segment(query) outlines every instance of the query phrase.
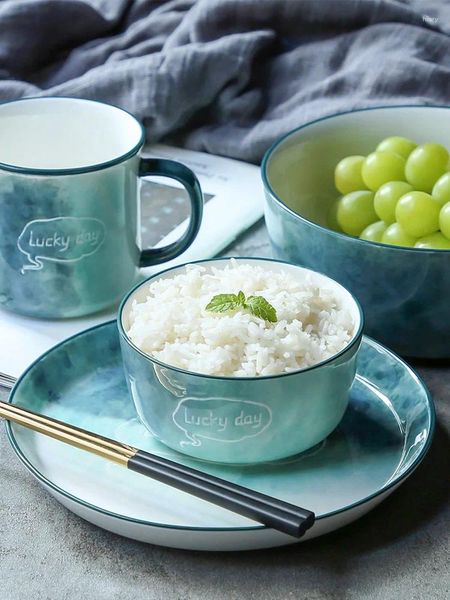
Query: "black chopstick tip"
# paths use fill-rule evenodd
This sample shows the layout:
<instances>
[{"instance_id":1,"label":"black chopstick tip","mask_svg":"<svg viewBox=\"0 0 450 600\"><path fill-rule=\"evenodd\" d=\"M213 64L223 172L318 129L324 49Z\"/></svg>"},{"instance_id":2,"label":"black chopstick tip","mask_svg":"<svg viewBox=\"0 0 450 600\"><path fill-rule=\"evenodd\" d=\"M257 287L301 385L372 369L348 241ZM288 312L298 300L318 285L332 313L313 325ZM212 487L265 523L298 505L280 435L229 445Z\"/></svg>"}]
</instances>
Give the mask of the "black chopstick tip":
<instances>
[{"instance_id":1,"label":"black chopstick tip","mask_svg":"<svg viewBox=\"0 0 450 600\"><path fill-rule=\"evenodd\" d=\"M161 482L210 502L260 523L271 529L274 529L298 539L314 524L315 516L313 512L233 483L162 457L151 454L141 450L137 450L136 454L128 459L127 466L130 470L146 475Z\"/></svg>"},{"instance_id":2,"label":"black chopstick tip","mask_svg":"<svg viewBox=\"0 0 450 600\"><path fill-rule=\"evenodd\" d=\"M308 515L299 526L297 535L295 537L299 538L303 537L308 530L314 525L315 521L315 513L308 511L309 513Z\"/></svg>"}]
</instances>

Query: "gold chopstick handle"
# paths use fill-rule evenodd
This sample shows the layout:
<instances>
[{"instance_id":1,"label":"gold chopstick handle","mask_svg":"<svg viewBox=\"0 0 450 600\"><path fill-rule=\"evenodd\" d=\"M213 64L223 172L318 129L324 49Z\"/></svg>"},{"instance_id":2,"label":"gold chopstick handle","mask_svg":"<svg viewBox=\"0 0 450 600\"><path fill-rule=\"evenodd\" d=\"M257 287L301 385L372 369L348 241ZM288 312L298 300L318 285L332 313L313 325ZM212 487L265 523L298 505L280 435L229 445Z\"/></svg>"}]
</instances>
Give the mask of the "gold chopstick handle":
<instances>
[{"instance_id":1,"label":"gold chopstick handle","mask_svg":"<svg viewBox=\"0 0 450 600\"><path fill-rule=\"evenodd\" d=\"M69 425L52 418L41 415L15 405L0 401L0 416L8 420L60 441L102 457L116 463L126 467L128 466L128 460L137 453L137 449L108 438L89 432L77 427Z\"/></svg>"}]
</instances>

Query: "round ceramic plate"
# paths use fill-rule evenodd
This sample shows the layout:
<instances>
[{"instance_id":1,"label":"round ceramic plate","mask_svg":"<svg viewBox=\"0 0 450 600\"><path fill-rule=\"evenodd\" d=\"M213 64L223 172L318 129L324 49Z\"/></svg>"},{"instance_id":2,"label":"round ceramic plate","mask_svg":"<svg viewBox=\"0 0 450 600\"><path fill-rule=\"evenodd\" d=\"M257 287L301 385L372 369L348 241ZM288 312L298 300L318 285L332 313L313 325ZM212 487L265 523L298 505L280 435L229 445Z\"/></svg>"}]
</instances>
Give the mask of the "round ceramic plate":
<instances>
[{"instance_id":1,"label":"round ceramic plate","mask_svg":"<svg viewBox=\"0 0 450 600\"><path fill-rule=\"evenodd\" d=\"M280 462L240 467L226 466L203 462L178 454L157 442L138 420L125 383L115 321L84 331L63 342L38 359L19 380L11 395L11 401L22 406L189 465L312 510L316 513L316 522L303 539L309 539L334 530L358 518L383 500L417 467L430 445L434 426L434 409L428 392L416 374L401 360L375 341L364 338L358 358L358 374L351 391L349 407L340 425L324 442L303 454ZM24 464L52 495L72 511L96 525L128 537L151 543L188 549L217 550L237 550L263 548L294 543L295 539L96 457L16 425L8 424L8 432L13 447Z\"/></svg>"}]
</instances>

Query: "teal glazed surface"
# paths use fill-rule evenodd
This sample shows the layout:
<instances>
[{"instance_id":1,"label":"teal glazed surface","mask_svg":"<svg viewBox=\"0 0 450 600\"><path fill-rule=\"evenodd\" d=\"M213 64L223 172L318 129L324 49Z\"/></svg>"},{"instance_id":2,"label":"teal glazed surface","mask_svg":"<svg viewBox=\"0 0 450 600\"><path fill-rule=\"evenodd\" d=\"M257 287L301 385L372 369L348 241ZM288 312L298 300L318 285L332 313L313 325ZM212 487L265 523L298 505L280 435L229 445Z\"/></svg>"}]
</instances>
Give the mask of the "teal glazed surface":
<instances>
[{"instance_id":1,"label":"teal glazed surface","mask_svg":"<svg viewBox=\"0 0 450 600\"><path fill-rule=\"evenodd\" d=\"M137 223L137 179L138 157L133 157L124 163L97 172L51 177L19 174L0 171L0 305L9 310L32 316L55 318L73 317L95 312L117 303L125 291L137 280L140 252L136 241Z\"/></svg>"},{"instance_id":2,"label":"teal glazed surface","mask_svg":"<svg viewBox=\"0 0 450 600\"><path fill-rule=\"evenodd\" d=\"M338 196L333 183L334 166L342 157L353 154L367 154L387 135L402 135L420 142L431 140L448 146L450 131L450 109L435 107L391 107L356 111L327 118L311 123L292 132L277 142L266 154L262 167L262 173L265 191L265 219L275 257L325 273L343 285L359 299L364 310L366 325L364 331L403 356L430 358L450 358L450 251L399 248L368 242L329 230L326 217L330 204Z\"/></svg>"},{"instance_id":3,"label":"teal glazed surface","mask_svg":"<svg viewBox=\"0 0 450 600\"><path fill-rule=\"evenodd\" d=\"M292 373L269 377L238 378L201 375L165 365L138 350L126 335L128 309L134 299L142 300L150 281L155 278L172 277L185 269L183 265L156 275L142 283L125 298L119 311L118 322L125 373L138 415L155 437L175 450L206 460L226 463L245 464L276 460L302 452L320 442L332 432L341 420L348 403L348 391L354 378L356 369L356 357L362 337L362 316L355 318L355 333L348 346L335 356L313 367ZM299 268L261 259L234 259L257 264L267 264L269 268L284 267L296 272ZM204 267L217 266L230 261L217 259L212 261L198 261Z\"/></svg>"},{"instance_id":4,"label":"teal glazed surface","mask_svg":"<svg viewBox=\"0 0 450 600\"><path fill-rule=\"evenodd\" d=\"M238 380L201 377L158 365L139 353L121 336L122 353L130 391L140 418L153 435L173 449L202 459L226 463L254 463L280 459L306 450L324 439L339 423L347 406L349 389L356 371L356 357L359 341L334 361L317 369L273 378Z\"/></svg>"},{"instance_id":5,"label":"teal glazed surface","mask_svg":"<svg viewBox=\"0 0 450 600\"><path fill-rule=\"evenodd\" d=\"M127 387L123 371L116 322L111 322L86 331L63 342L36 361L19 380L10 398L11 402L177 461L311 509L321 519L364 503L399 483L416 467L428 449L434 429L434 409L426 388L406 364L374 341L364 337L358 354L357 375L350 392L349 404L341 423L326 440L303 454L281 461L241 467L200 461L176 452L159 443L138 420ZM122 518L172 527L229 528L259 528L241 517L207 503L201 503L194 498L81 451L12 424L7 424L10 438L18 455L38 478L51 488L80 503ZM266 391L259 400L266 401Z\"/></svg>"}]
</instances>

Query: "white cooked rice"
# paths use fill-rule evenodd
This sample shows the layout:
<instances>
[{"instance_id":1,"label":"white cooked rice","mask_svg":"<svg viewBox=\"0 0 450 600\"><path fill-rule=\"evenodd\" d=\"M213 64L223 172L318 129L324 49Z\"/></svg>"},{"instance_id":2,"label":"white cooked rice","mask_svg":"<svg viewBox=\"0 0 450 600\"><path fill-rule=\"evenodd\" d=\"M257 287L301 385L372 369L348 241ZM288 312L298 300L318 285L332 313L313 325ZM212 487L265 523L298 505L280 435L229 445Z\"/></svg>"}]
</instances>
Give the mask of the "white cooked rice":
<instances>
[{"instance_id":1,"label":"white cooked rice","mask_svg":"<svg viewBox=\"0 0 450 600\"><path fill-rule=\"evenodd\" d=\"M247 377L272 375L306 368L324 360L343 349L352 338L355 326L352 316L332 289L318 286L309 276L294 277L291 270L276 271L266 267L252 265L232 260L223 268L190 265L181 273L172 278L158 279L149 284L146 302L133 301L129 316L128 336L139 349L163 362L189 371L219 376ZM214 295L226 293L237 293L241 289L246 296L261 295L276 308L277 323L269 323L243 310L227 313L213 313L204 309Z\"/></svg>"}]
</instances>

